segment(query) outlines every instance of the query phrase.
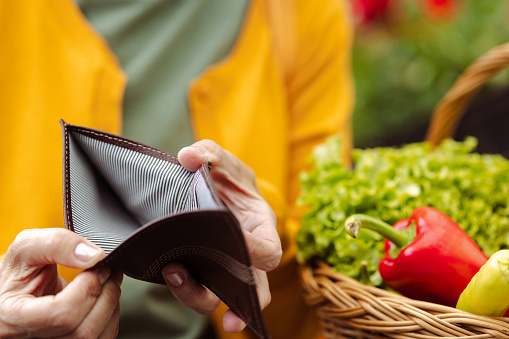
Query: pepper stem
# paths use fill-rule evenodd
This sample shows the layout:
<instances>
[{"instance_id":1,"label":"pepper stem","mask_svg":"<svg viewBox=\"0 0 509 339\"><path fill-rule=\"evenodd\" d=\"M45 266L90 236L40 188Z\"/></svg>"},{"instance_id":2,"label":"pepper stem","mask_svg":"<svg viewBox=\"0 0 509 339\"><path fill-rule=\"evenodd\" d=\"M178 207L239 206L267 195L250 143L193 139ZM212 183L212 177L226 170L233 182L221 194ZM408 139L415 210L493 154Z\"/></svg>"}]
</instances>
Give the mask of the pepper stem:
<instances>
[{"instance_id":1,"label":"pepper stem","mask_svg":"<svg viewBox=\"0 0 509 339\"><path fill-rule=\"evenodd\" d=\"M372 230L378 233L392 242L396 247L401 248L405 246L410 242L409 235L405 232L399 231L395 229L390 225L379 219L371 217L366 215L360 214L354 214L346 219L345 224L345 228L348 234L355 238L356 238L361 227Z\"/></svg>"}]
</instances>

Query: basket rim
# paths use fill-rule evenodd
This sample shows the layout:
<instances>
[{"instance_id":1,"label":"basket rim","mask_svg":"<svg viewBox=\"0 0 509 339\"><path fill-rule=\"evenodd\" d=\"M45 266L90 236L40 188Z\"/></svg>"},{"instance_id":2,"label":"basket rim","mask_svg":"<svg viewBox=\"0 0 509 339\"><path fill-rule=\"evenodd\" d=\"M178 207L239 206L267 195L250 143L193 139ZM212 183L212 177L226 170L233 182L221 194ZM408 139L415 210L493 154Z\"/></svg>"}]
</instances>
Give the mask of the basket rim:
<instances>
[{"instance_id":1,"label":"basket rim","mask_svg":"<svg viewBox=\"0 0 509 339\"><path fill-rule=\"evenodd\" d=\"M333 334L342 337L345 331L355 331L358 338L370 338L374 335L404 339L409 338L420 338L424 339L439 338L509 338L509 318L483 316L474 314L451 307L434 303L412 299L402 295L376 287L363 284L334 270L329 264L320 260L315 260L299 265L300 277L304 291L303 295L306 304L314 308L319 318L327 338L337 338Z\"/></svg>"}]
</instances>

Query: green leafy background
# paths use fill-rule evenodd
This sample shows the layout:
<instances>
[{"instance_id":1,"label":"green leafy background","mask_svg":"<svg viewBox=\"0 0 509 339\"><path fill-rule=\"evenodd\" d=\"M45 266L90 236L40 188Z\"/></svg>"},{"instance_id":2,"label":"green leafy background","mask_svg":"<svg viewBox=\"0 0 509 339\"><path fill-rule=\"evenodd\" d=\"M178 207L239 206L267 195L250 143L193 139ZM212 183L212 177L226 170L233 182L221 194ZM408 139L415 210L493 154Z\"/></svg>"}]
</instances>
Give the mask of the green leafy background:
<instances>
[{"instance_id":1,"label":"green leafy background","mask_svg":"<svg viewBox=\"0 0 509 339\"><path fill-rule=\"evenodd\" d=\"M491 0L481 1L475 0L453 1L455 7L451 16L436 18L425 9L423 0L391 0L385 18L358 26L353 49L353 67L356 89L356 105L353 117L353 125L355 146L363 148L384 145L388 138L399 140L398 135L411 133L416 127L426 126L434 107L450 88L462 71L472 62L493 47L509 41L509 3L505 0ZM509 72L505 71L490 82L479 96L481 98L509 85Z\"/></svg>"}]
</instances>

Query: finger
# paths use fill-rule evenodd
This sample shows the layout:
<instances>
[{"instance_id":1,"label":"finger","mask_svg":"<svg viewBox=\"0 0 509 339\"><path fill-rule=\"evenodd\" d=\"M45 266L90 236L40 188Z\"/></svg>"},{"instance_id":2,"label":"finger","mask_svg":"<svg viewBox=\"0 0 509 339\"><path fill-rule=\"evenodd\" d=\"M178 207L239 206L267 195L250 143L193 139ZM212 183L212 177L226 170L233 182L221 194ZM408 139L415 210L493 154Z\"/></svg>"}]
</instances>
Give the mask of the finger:
<instances>
[{"instance_id":1,"label":"finger","mask_svg":"<svg viewBox=\"0 0 509 339\"><path fill-rule=\"evenodd\" d=\"M173 294L181 303L201 314L207 314L212 312L219 306L220 302L219 298L213 294L210 290L197 282L183 265L179 263L170 263L162 269L163 278Z\"/></svg>"},{"instance_id":2,"label":"finger","mask_svg":"<svg viewBox=\"0 0 509 339\"><path fill-rule=\"evenodd\" d=\"M120 307L120 305L119 304L116 309L110 321L104 330L99 337L99 339L117 338L119 330Z\"/></svg>"},{"instance_id":3,"label":"finger","mask_svg":"<svg viewBox=\"0 0 509 339\"><path fill-rule=\"evenodd\" d=\"M199 169L203 163L207 162L216 163L220 163L224 156L222 153L223 149L216 143L210 140L202 140L180 150L178 154L178 159L181 164L188 170L193 172Z\"/></svg>"},{"instance_id":4,"label":"finger","mask_svg":"<svg viewBox=\"0 0 509 339\"><path fill-rule=\"evenodd\" d=\"M243 330L246 326L245 322L242 321L234 312L229 309L223 314L223 327L226 332L235 333L237 333Z\"/></svg>"},{"instance_id":5,"label":"finger","mask_svg":"<svg viewBox=\"0 0 509 339\"><path fill-rule=\"evenodd\" d=\"M270 304L271 300L271 296L267 274L267 273L261 270L255 269L253 271L256 284L256 288L258 297L260 304L262 310Z\"/></svg>"},{"instance_id":6,"label":"finger","mask_svg":"<svg viewBox=\"0 0 509 339\"><path fill-rule=\"evenodd\" d=\"M255 232L251 232L243 230L243 232L248 250L253 266L258 269L268 272L276 268L279 264L282 257L282 247L276 230L272 228L267 228L266 232L256 232L262 229L255 230Z\"/></svg>"},{"instance_id":7,"label":"finger","mask_svg":"<svg viewBox=\"0 0 509 339\"><path fill-rule=\"evenodd\" d=\"M82 322L94 306L98 298L102 292L102 286L107 280L111 271L107 269L100 270L91 270L82 272L61 291L55 295L51 295L35 298L29 296L21 299L15 298L4 300L4 306L11 311L12 319L3 319L14 326L21 326L29 333L37 334L39 337L63 335L70 333L76 329ZM12 304L6 305L12 301Z\"/></svg>"},{"instance_id":8,"label":"finger","mask_svg":"<svg viewBox=\"0 0 509 339\"><path fill-rule=\"evenodd\" d=\"M240 190L246 187L251 187L258 191L253 170L245 164L238 158L222 148L216 142L209 140L201 140L188 147L182 148L178 154L178 161L188 170L193 172L199 169L202 164L208 162L212 164L211 175L218 175L227 179L227 181L238 186Z\"/></svg>"},{"instance_id":9,"label":"finger","mask_svg":"<svg viewBox=\"0 0 509 339\"><path fill-rule=\"evenodd\" d=\"M256 287L261 309L263 310L269 304L271 300L271 296L269 288L269 285L266 273L260 270L254 269L254 276L256 283ZM246 326L245 322L232 311L228 309L223 315L223 328L228 332L232 333L236 333L242 331Z\"/></svg>"},{"instance_id":10,"label":"finger","mask_svg":"<svg viewBox=\"0 0 509 339\"><path fill-rule=\"evenodd\" d=\"M21 231L9 248L4 261L15 265L22 264L28 266L43 266L57 263L69 267L83 269L90 268L106 256L101 248L84 238L71 231L60 228L51 228L47 229L32 229Z\"/></svg>"},{"instance_id":11,"label":"finger","mask_svg":"<svg viewBox=\"0 0 509 339\"><path fill-rule=\"evenodd\" d=\"M96 302L91 310L73 333L74 336L80 338L97 338L101 336L105 338L112 338L118 324L118 314L115 314L119 308L119 301L121 293L120 287L121 285L121 273L114 271L104 285L101 292Z\"/></svg>"}]
</instances>

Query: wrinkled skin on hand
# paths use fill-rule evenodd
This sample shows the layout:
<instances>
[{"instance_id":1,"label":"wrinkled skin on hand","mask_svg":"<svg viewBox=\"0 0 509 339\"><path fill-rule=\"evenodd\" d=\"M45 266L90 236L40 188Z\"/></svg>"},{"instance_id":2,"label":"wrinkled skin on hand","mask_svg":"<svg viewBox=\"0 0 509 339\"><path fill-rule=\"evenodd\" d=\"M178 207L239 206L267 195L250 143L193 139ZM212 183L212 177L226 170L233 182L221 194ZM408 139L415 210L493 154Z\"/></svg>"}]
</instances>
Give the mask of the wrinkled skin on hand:
<instances>
[{"instance_id":1,"label":"wrinkled skin on hand","mask_svg":"<svg viewBox=\"0 0 509 339\"><path fill-rule=\"evenodd\" d=\"M188 170L193 172L199 169L203 163L211 163L210 173L214 187L220 197L240 222L254 268L255 279L257 284L257 290L262 309L268 305L271 299L266 272L276 268L282 256L282 249L276 226L276 218L273 211L269 205L261 196L256 185L254 172L239 159L210 140L203 140L181 150L178 155L179 162ZM164 266L162 273L168 286L177 299L187 306L202 314L210 313L218 307L220 300L209 290L194 280L182 264L175 263ZM241 319L229 309L223 316L223 328L229 332L240 332L245 326Z\"/></svg>"},{"instance_id":2,"label":"wrinkled skin on hand","mask_svg":"<svg viewBox=\"0 0 509 339\"><path fill-rule=\"evenodd\" d=\"M105 256L103 250L75 233L61 228L53 229L32 229L21 232L9 248L4 258L0 263L0 337L5 338L58 337L75 338L115 338L118 332L120 287L123 274L106 269L82 271L73 281L68 284L58 276L56 263L81 270L90 268Z\"/></svg>"},{"instance_id":3,"label":"wrinkled skin on hand","mask_svg":"<svg viewBox=\"0 0 509 339\"><path fill-rule=\"evenodd\" d=\"M105 256L103 250L75 233L61 228L25 230L19 234L0 263L0 337L25 338L33 337L114 338L118 332L120 287L123 274L107 269L82 271L69 285L58 276L56 264L81 269L91 268ZM230 153L209 140L203 140L181 150L178 156L181 164L190 171L196 171L204 162L212 165L210 174L216 191L241 224L253 265L261 307L265 308L270 302L270 294L266 272L276 268L282 256L281 244L276 229L276 218L270 206L261 196L257 188L253 171ZM172 293L185 305L202 314L207 314L216 309L220 301L212 292L194 280L182 264L172 263L163 268L163 276ZM223 328L229 332L240 332L246 325L229 309L223 316Z\"/></svg>"}]
</instances>

